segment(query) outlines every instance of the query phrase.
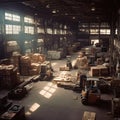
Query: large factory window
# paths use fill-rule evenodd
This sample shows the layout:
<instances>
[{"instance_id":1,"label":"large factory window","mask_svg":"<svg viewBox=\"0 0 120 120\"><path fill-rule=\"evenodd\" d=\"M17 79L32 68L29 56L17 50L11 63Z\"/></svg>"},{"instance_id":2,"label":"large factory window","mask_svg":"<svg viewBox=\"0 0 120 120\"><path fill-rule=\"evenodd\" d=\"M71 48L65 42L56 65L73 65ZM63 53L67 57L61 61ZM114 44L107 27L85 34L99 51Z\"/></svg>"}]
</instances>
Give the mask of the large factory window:
<instances>
[{"instance_id":1,"label":"large factory window","mask_svg":"<svg viewBox=\"0 0 120 120\"><path fill-rule=\"evenodd\" d=\"M34 34L34 27L30 26L26 26L24 27L25 33L31 34Z\"/></svg>"},{"instance_id":2,"label":"large factory window","mask_svg":"<svg viewBox=\"0 0 120 120\"><path fill-rule=\"evenodd\" d=\"M5 26L6 34L19 34L19 33L21 30L21 26L17 25L12 25L6 24Z\"/></svg>"},{"instance_id":3,"label":"large factory window","mask_svg":"<svg viewBox=\"0 0 120 120\"><path fill-rule=\"evenodd\" d=\"M118 34L118 29L115 29L115 34Z\"/></svg>"},{"instance_id":4,"label":"large factory window","mask_svg":"<svg viewBox=\"0 0 120 120\"><path fill-rule=\"evenodd\" d=\"M33 24L34 23L34 19L29 17L24 17L24 22Z\"/></svg>"},{"instance_id":5,"label":"large factory window","mask_svg":"<svg viewBox=\"0 0 120 120\"><path fill-rule=\"evenodd\" d=\"M110 27L108 23L102 23L101 22L100 27L109 28Z\"/></svg>"},{"instance_id":6,"label":"large factory window","mask_svg":"<svg viewBox=\"0 0 120 120\"><path fill-rule=\"evenodd\" d=\"M6 30L6 34L12 34L12 25L5 25Z\"/></svg>"},{"instance_id":7,"label":"large factory window","mask_svg":"<svg viewBox=\"0 0 120 120\"><path fill-rule=\"evenodd\" d=\"M105 34L110 35L110 29L100 29L100 34Z\"/></svg>"},{"instance_id":8,"label":"large factory window","mask_svg":"<svg viewBox=\"0 0 120 120\"><path fill-rule=\"evenodd\" d=\"M37 33L45 33L44 28L37 27Z\"/></svg>"},{"instance_id":9,"label":"large factory window","mask_svg":"<svg viewBox=\"0 0 120 120\"><path fill-rule=\"evenodd\" d=\"M19 22L20 20L20 16L18 15L13 14L5 12L5 18L6 20L17 21Z\"/></svg>"},{"instance_id":10,"label":"large factory window","mask_svg":"<svg viewBox=\"0 0 120 120\"><path fill-rule=\"evenodd\" d=\"M64 29L67 29L67 25L64 25Z\"/></svg>"},{"instance_id":11,"label":"large factory window","mask_svg":"<svg viewBox=\"0 0 120 120\"><path fill-rule=\"evenodd\" d=\"M99 29L90 29L90 34L99 34Z\"/></svg>"},{"instance_id":12,"label":"large factory window","mask_svg":"<svg viewBox=\"0 0 120 120\"><path fill-rule=\"evenodd\" d=\"M53 29L53 34L57 34L57 29Z\"/></svg>"},{"instance_id":13,"label":"large factory window","mask_svg":"<svg viewBox=\"0 0 120 120\"><path fill-rule=\"evenodd\" d=\"M21 26L15 25L13 25L13 34L19 34L19 33L21 30Z\"/></svg>"},{"instance_id":14,"label":"large factory window","mask_svg":"<svg viewBox=\"0 0 120 120\"><path fill-rule=\"evenodd\" d=\"M48 34L52 34L52 29L51 28L47 28L47 32Z\"/></svg>"}]
</instances>

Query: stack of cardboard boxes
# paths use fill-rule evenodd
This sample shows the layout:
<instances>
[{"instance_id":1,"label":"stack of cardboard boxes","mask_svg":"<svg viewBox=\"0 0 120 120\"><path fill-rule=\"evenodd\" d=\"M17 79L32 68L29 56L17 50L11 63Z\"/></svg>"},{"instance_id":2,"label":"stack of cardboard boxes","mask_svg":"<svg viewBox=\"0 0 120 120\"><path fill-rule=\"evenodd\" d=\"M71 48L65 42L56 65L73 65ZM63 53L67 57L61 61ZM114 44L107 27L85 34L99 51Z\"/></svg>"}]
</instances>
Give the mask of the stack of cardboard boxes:
<instances>
[{"instance_id":1,"label":"stack of cardboard boxes","mask_svg":"<svg viewBox=\"0 0 120 120\"><path fill-rule=\"evenodd\" d=\"M17 68L12 65L0 65L0 84L1 86L0 87L4 89L7 89L5 88L9 89L14 88L20 81L19 77L20 78L19 76L18 78L17 69Z\"/></svg>"},{"instance_id":2,"label":"stack of cardboard boxes","mask_svg":"<svg viewBox=\"0 0 120 120\"><path fill-rule=\"evenodd\" d=\"M26 56L22 56L20 60L20 71L21 75L29 75L29 71L31 66L31 61L30 57Z\"/></svg>"},{"instance_id":3,"label":"stack of cardboard boxes","mask_svg":"<svg viewBox=\"0 0 120 120\"><path fill-rule=\"evenodd\" d=\"M41 62L42 64L45 60L45 56L43 54L35 53L36 54L31 54L26 56L22 56L20 60L21 65L20 63L21 68L20 66L21 70L19 71L21 71L21 75L38 75L40 73L41 67Z\"/></svg>"}]
</instances>

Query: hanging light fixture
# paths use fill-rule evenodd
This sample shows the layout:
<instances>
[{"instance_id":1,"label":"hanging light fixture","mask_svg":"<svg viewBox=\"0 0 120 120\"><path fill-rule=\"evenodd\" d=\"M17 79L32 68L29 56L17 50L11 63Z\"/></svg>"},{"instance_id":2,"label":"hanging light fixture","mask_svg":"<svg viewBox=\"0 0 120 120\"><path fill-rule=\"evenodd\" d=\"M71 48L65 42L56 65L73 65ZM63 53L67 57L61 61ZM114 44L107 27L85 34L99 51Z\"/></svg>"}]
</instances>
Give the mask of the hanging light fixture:
<instances>
[{"instance_id":1,"label":"hanging light fixture","mask_svg":"<svg viewBox=\"0 0 120 120\"><path fill-rule=\"evenodd\" d=\"M91 11L95 11L95 7L93 6L91 9Z\"/></svg>"},{"instance_id":2,"label":"hanging light fixture","mask_svg":"<svg viewBox=\"0 0 120 120\"><path fill-rule=\"evenodd\" d=\"M95 11L97 9L95 7L95 3L93 1L91 4L91 11Z\"/></svg>"}]
</instances>

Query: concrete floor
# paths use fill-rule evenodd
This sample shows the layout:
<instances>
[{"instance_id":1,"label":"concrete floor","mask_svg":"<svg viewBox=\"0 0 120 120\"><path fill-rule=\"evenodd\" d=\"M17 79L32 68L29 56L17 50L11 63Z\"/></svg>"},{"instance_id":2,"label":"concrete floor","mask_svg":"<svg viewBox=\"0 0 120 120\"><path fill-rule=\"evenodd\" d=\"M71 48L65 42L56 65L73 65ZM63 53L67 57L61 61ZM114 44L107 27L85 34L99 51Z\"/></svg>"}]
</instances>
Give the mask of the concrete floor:
<instances>
[{"instance_id":1,"label":"concrete floor","mask_svg":"<svg viewBox=\"0 0 120 120\"><path fill-rule=\"evenodd\" d=\"M26 97L19 101L13 101L15 102L25 106L25 108L26 120L82 120L82 118L84 111L87 111L96 112L96 120L113 120L112 116L107 114L109 111L110 113L110 103L109 105L106 101L111 99L112 98L108 95L102 95L102 98L106 100L100 104L102 105L96 106L86 106L81 103L80 93L77 93L71 90L66 89L58 87L50 81L38 81L33 84L33 87L31 91L30 90ZM52 61L52 65L54 69L55 72L54 73L55 76L59 75L59 66L64 66L66 62L66 59L62 60L54 60ZM75 57L76 59L77 54L73 54L75 55L72 55L72 62L74 62ZM77 71L76 70L72 70L72 74L76 74Z\"/></svg>"},{"instance_id":2,"label":"concrete floor","mask_svg":"<svg viewBox=\"0 0 120 120\"><path fill-rule=\"evenodd\" d=\"M102 105L100 106L86 106L81 103L81 101L80 94L72 91L73 90L69 90L62 88L58 88L53 84L54 83L42 81L44 82L39 82L35 83L33 88L26 97L19 101L14 101L17 103L21 104L25 106L26 118L28 120L82 120L82 118L84 111L87 111L96 112L97 116L96 115L97 119L95 120L112 120L112 117L109 115L107 115L107 112L111 111L106 107ZM104 104L105 106L105 103Z\"/></svg>"}]
</instances>

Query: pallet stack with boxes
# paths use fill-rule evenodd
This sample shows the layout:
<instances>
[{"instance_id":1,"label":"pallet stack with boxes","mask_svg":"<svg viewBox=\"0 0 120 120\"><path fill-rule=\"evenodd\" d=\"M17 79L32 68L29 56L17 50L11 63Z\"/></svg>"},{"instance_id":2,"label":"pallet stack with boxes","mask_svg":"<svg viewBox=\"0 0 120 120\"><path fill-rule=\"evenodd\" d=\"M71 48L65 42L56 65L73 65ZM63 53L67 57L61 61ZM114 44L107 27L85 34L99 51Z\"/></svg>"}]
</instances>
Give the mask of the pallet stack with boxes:
<instances>
[{"instance_id":1,"label":"pallet stack with boxes","mask_svg":"<svg viewBox=\"0 0 120 120\"><path fill-rule=\"evenodd\" d=\"M38 75L40 72L40 66L42 66L38 63L31 63L31 66L29 71L29 75Z\"/></svg>"},{"instance_id":2,"label":"pallet stack with boxes","mask_svg":"<svg viewBox=\"0 0 120 120\"><path fill-rule=\"evenodd\" d=\"M41 69L41 65L45 60L45 56L43 54L35 53L31 55L31 67L29 73L30 71L30 75L38 75L39 74Z\"/></svg>"},{"instance_id":3,"label":"pallet stack with boxes","mask_svg":"<svg viewBox=\"0 0 120 120\"><path fill-rule=\"evenodd\" d=\"M19 78L17 72L17 68L12 65L0 65L0 84L1 86L0 87L5 89L9 89L13 88L18 84L20 80L17 78Z\"/></svg>"},{"instance_id":4,"label":"pallet stack with boxes","mask_svg":"<svg viewBox=\"0 0 120 120\"><path fill-rule=\"evenodd\" d=\"M22 56L20 60L20 71L21 75L29 75L29 71L31 66L31 61L30 57L24 56Z\"/></svg>"},{"instance_id":5,"label":"pallet stack with boxes","mask_svg":"<svg viewBox=\"0 0 120 120\"><path fill-rule=\"evenodd\" d=\"M34 54L26 55L27 56L22 56L20 60L20 64L21 68L20 66L21 75L26 75L24 76L33 75L38 75L40 73L41 65L45 60L45 56L43 54L35 53Z\"/></svg>"},{"instance_id":6,"label":"pallet stack with boxes","mask_svg":"<svg viewBox=\"0 0 120 120\"><path fill-rule=\"evenodd\" d=\"M37 53L33 53L35 54L31 54L30 59L31 57L31 62L34 63L43 63L45 60L45 55Z\"/></svg>"}]
</instances>

